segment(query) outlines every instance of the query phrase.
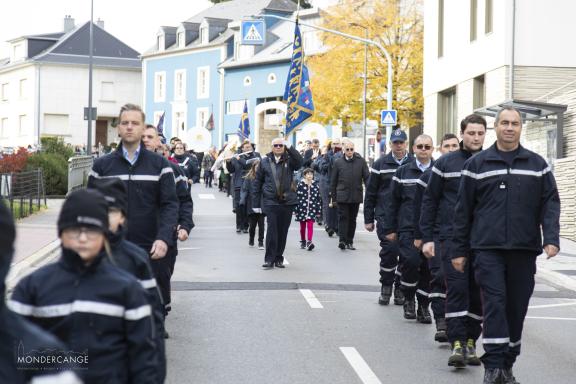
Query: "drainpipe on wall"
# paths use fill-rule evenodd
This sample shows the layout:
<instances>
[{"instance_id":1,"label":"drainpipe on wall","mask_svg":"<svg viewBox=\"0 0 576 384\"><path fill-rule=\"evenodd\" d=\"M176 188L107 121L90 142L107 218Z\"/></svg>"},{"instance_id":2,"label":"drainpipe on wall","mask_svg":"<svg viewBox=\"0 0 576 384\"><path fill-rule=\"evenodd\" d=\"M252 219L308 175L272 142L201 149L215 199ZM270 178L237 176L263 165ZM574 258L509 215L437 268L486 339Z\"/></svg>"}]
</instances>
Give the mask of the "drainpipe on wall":
<instances>
[{"instance_id":1,"label":"drainpipe on wall","mask_svg":"<svg viewBox=\"0 0 576 384\"><path fill-rule=\"evenodd\" d=\"M511 60L509 68L509 99L512 100L514 99L514 77L515 55L515 28L516 20L515 16L516 4L516 0L512 0L512 22L511 29L512 27L511 34L511 55L510 60Z\"/></svg>"},{"instance_id":2,"label":"drainpipe on wall","mask_svg":"<svg viewBox=\"0 0 576 384\"><path fill-rule=\"evenodd\" d=\"M220 78L220 101L219 112L220 116L219 117L219 124L218 145L217 150L222 149L223 141L224 119L224 96L225 86L224 88L225 80L225 69L221 68L218 71Z\"/></svg>"},{"instance_id":3,"label":"drainpipe on wall","mask_svg":"<svg viewBox=\"0 0 576 384\"><path fill-rule=\"evenodd\" d=\"M37 119L36 121L36 125L37 143L36 141L37 148L40 148L41 142L41 64L38 63L36 67L37 88L36 93L37 93L36 108L36 115Z\"/></svg>"}]
</instances>

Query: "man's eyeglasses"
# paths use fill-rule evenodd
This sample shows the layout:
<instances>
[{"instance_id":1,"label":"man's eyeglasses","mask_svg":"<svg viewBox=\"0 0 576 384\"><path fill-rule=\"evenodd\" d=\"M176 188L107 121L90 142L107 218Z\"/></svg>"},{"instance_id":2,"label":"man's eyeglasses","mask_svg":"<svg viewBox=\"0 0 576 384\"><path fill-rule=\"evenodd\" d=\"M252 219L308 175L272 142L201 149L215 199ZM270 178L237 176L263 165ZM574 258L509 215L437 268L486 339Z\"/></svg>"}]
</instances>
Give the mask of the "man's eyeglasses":
<instances>
[{"instance_id":1,"label":"man's eyeglasses","mask_svg":"<svg viewBox=\"0 0 576 384\"><path fill-rule=\"evenodd\" d=\"M273 147L276 148L280 148L284 147L284 144L273 144Z\"/></svg>"},{"instance_id":2,"label":"man's eyeglasses","mask_svg":"<svg viewBox=\"0 0 576 384\"><path fill-rule=\"evenodd\" d=\"M420 150L424 149L427 150L431 150L432 148L432 146L430 145L429 145L420 144L416 145L416 148Z\"/></svg>"},{"instance_id":3,"label":"man's eyeglasses","mask_svg":"<svg viewBox=\"0 0 576 384\"><path fill-rule=\"evenodd\" d=\"M99 235L102 235L102 230L98 229L99 228L81 227L71 227L73 228L68 228L63 231L65 234L75 239L79 239L82 233L84 233L87 239L92 240L96 239Z\"/></svg>"},{"instance_id":4,"label":"man's eyeglasses","mask_svg":"<svg viewBox=\"0 0 576 384\"><path fill-rule=\"evenodd\" d=\"M346 148L345 151L349 152L353 152L354 150L354 148Z\"/></svg>"}]
</instances>

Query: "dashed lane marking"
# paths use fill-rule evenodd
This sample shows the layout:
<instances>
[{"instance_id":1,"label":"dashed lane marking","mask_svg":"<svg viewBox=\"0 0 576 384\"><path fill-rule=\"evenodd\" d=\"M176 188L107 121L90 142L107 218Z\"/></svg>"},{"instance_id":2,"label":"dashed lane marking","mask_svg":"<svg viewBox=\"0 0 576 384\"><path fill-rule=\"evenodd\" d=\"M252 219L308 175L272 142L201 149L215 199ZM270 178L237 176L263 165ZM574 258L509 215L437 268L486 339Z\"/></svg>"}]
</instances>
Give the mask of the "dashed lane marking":
<instances>
[{"instance_id":1,"label":"dashed lane marking","mask_svg":"<svg viewBox=\"0 0 576 384\"><path fill-rule=\"evenodd\" d=\"M323 306L311 290L307 289L299 289L300 292L308 303L311 308L314 309L323 309Z\"/></svg>"},{"instance_id":2,"label":"dashed lane marking","mask_svg":"<svg viewBox=\"0 0 576 384\"><path fill-rule=\"evenodd\" d=\"M340 347L340 351L343 353L347 360L361 380L365 384L382 384L381 382L362 357L357 350L353 347Z\"/></svg>"},{"instance_id":3,"label":"dashed lane marking","mask_svg":"<svg viewBox=\"0 0 576 384\"><path fill-rule=\"evenodd\" d=\"M199 199L214 200L215 200L215 198L214 194L198 194Z\"/></svg>"}]
</instances>

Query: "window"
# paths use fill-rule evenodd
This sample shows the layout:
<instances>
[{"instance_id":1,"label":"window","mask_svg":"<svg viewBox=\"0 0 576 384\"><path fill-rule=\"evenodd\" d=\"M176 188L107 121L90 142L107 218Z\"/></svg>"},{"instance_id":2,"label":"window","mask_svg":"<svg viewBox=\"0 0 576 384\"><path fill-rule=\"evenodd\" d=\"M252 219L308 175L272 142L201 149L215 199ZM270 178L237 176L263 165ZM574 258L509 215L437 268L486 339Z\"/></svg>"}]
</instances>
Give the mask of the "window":
<instances>
[{"instance_id":1,"label":"window","mask_svg":"<svg viewBox=\"0 0 576 384\"><path fill-rule=\"evenodd\" d=\"M19 83L19 98L21 99L25 99L27 96L27 79L21 79Z\"/></svg>"},{"instance_id":2,"label":"window","mask_svg":"<svg viewBox=\"0 0 576 384\"><path fill-rule=\"evenodd\" d=\"M491 0L485 0L485 33L488 34L493 32L493 1Z\"/></svg>"},{"instance_id":3,"label":"window","mask_svg":"<svg viewBox=\"0 0 576 384\"><path fill-rule=\"evenodd\" d=\"M470 0L470 40L471 42L476 40L477 38L477 4L477 0Z\"/></svg>"},{"instance_id":4,"label":"window","mask_svg":"<svg viewBox=\"0 0 576 384\"><path fill-rule=\"evenodd\" d=\"M199 67L197 70L197 98L202 99L209 98L209 91L210 81L209 77L210 67L206 66L207 67Z\"/></svg>"},{"instance_id":5,"label":"window","mask_svg":"<svg viewBox=\"0 0 576 384\"><path fill-rule=\"evenodd\" d=\"M251 85L252 84L252 80L250 76L246 76L243 81L243 85L246 87Z\"/></svg>"},{"instance_id":6,"label":"window","mask_svg":"<svg viewBox=\"0 0 576 384\"><path fill-rule=\"evenodd\" d=\"M21 136L25 135L27 134L28 126L28 122L27 115L20 115L19 118L19 124L18 135Z\"/></svg>"},{"instance_id":7,"label":"window","mask_svg":"<svg viewBox=\"0 0 576 384\"><path fill-rule=\"evenodd\" d=\"M443 57L444 53L444 0L438 0L438 57Z\"/></svg>"},{"instance_id":8,"label":"window","mask_svg":"<svg viewBox=\"0 0 576 384\"><path fill-rule=\"evenodd\" d=\"M101 101L115 101L114 90L114 83L112 82L107 82L103 81L102 83L101 81Z\"/></svg>"},{"instance_id":9,"label":"window","mask_svg":"<svg viewBox=\"0 0 576 384\"><path fill-rule=\"evenodd\" d=\"M485 106L485 79L484 75L474 78L473 89L473 109L481 108Z\"/></svg>"},{"instance_id":10,"label":"window","mask_svg":"<svg viewBox=\"0 0 576 384\"><path fill-rule=\"evenodd\" d=\"M204 27L200 28L200 43L203 44L208 44L209 40L208 28L207 27Z\"/></svg>"},{"instance_id":11,"label":"window","mask_svg":"<svg viewBox=\"0 0 576 384\"><path fill-rule=\"evenodd\" d=\"M13 56L15 62L24 58L24 48L22 43L18 43L20 44L15 44L13 47Z\"/></svg>"},{"instance_id":12,"label":"window","mask_svg":"<svg viewBox=\"0 0 576 384\"><path fill-rule=\"evenodd\" d=\"M232 101L227 101L226 104L226 114L229 115L240 115L244 112L243 111L245 100L236 100ZM249 101L248 103L248 108L249 106Z\"/></svg>"},{"instance_id":13,"label":"window","mask_svg":"<svg viewBox=\"0 0 576 384\"><path fill-rule=\"evenodd\" d=\"M184 48L186 44L185 43L185 32L183 31L179 32L178 33L178 47L183 48Z\"/></svg>"},{"instance_id":14,"label":"window","mask_svg":"<svg viewBox=\"0 0 576 384\"><path fill-rule=\"evenodd\" d=\"M165 101L166 87L166 73L164 72L156 72L155 74L154 89L154 101L157 102L161 102Z\"/></svg>"},{"instance_id":15,"label":"window","mask_svg":"<svg viewBox=\"0 0 576 384\"><path fill-rule=\"evenodd\" d=\"M57 136L61 136L70 135L69 119L69 115L51 114L44 114L44 121L43 134Z\"/></svg>"},{"instance_id":16,"label":"window","mask_svg":"<svg viewBox=\"0 0 576 384\"><path fill-rule=\"evenodd\" d=\"M0 122L0 137L8 137L9 129L9 125L8 127L9 122L8 118L2 118Z\"/></svg>"},{"instance_id":17,"label":"window","mask_svg":"<svg viewBox=\"0 0 576 384\"><path fill-rule=\"evenodd\" d=\"M273 84L276 83L277 78L275 74L274 73L270 73L268 76L267 81L269 84Z\"/></svg>"},{"instance_id":18,"label":"window","mask_svg":"<svg viewBox=\"0 0 576 384\"><path fill-rule=\"evenodd\" d=\"M3 83L0 88L0 96L2 101L8 101L9 83Z\"/></svg>"},{"instance_id":19,"label":"window","mask_svg":"<svg viewBox=\"0 0 576 384\"><path fill-rule=\"evenodd\" d=\"M178 111L180 112L174 112L172 135L176 136L180 135L185 132L186 128L186 112L182 111Z\"/></svg>"},{"instance_id":20,"label":"window","mask_svg":"<svg viewBox=\"0 0 576 384\"><path fill-rule=\"evenodd\" d=\"M196 127L205 127L209 117L209 108L207 107L203 107L201 108L197 108L196 119Z\"/></svg>"},{"instance_id":21,"label":"window","mask_svg":"<svg viewBox=\"0 0 576 384\"><path fill-rule=\"evenodd\" d=\"M457 134L457 119L456 115L457 111L456 88L452 88L439 93L438 108L438 119L437 142L440 142L443 135L447 133L452 133Z\"/></svg>"},{"instance_id":22,"label":"window","mask_svg":"<svg viewBox=\"0 0 576 384\"><path fill-rule=\"evenodd\" d=\"M175 81L174 87L175 91L174 98L176 100L185 100L186 98L186 71L185 69L175 70L174 83Z\"/></svg>"}]
</instances>

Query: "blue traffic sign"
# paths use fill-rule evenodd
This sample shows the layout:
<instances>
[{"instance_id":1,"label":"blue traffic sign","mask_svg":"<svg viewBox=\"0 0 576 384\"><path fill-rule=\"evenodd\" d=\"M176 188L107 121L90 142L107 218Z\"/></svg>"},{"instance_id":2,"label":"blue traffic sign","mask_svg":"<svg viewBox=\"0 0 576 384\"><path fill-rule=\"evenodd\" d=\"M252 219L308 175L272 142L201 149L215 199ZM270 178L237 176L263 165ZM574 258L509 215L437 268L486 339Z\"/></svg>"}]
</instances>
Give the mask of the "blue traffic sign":
<instances>
[{"instance_id":1,"label":"blue traffic sign","mask_svg":"<svg viewBox=\"0 0 576 384\"><path fill-rule=\"evenodd\" d=\"M381 113L381 125L396 125L397 123L397 111L395 110L382 110Z\"/></svg>"},{"instance_id":2,"label":"blue traffic sign","mask_svg":"<svg viewBox=\"0 0 576 384\"><path fill-rule=\"evenodd\" d=\"M243 20L241 23L241 43L244 45L265 45L265 37L266 31L265 24L264 20Z\"/></svg>"}]
</instances>

